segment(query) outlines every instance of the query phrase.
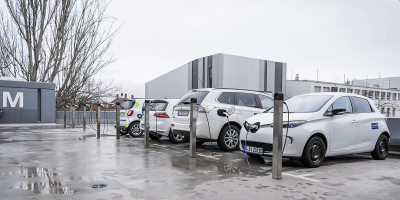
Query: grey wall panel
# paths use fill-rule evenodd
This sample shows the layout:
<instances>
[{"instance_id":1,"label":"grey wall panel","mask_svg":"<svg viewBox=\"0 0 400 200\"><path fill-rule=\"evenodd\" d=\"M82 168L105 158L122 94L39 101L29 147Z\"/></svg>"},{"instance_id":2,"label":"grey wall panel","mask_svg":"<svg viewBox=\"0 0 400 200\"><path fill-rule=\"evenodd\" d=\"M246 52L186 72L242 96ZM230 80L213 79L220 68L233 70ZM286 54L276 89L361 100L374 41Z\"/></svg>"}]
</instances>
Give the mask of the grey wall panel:
<instances>
[{"instance_id":1,"label":"grey wall panel","mask_svg":"<svg viewBox=\"0 0 400 200\"><path fill-rule=\"evenodd\" d=\"M146 83L146 98L162 98L179 99L185 94L186 94L189 89L187 84L190 83L189 72L190 67L188 67L188 63L184 65L165 74L153 80Z\"/></svg>"},{"instance_id":2,"label":"grey wall panel","mask_svg":"<svg viewBox=\"0 0 400 200\"><path fill-rule=\"evenodd\" d=\"M287 64L285 63L283 63L282 76L282 92L284 93L284 97L286 97L286 88L287 72Z\"/></svg>"},{"instance_id":3,"label":"grey wall panel","mask_svg":"<svg viewBox=\"0 0 400 200\"><path fill-rule=\"evenodd\" d=\"M46 83L36 82L18 81L0 80L0 87L15 88L22 88L41 89L49 89L54 90L55 88L55 84L53 83Z\"/></svg>"},{"instance_id":4,"label":"grey wall panel","mask_svg":"<svg viewBox=\"0 0 400 200\"><path fill-rule=\"evenodd\" d=\"M214 80L216 77L216 81L213 81L217 83L216 87L213 88L220 88L224 87L224 56L226 55L222 54L218 54L215 56L216 60L216 74Z\"/></svg>"},{"instance_id":5,"label":"grey wall panel","mask_svg":"<svg viewBox=\"0 0 400 200\"><path fill-rule=\"evenodd\" d=\"M220 87L227 88L235 88L242 89L259 90L260 86L259 73L260 68L258 59L249 58L245 57L230 55L224 55L223 66L223 72L222 77L224 77L222 86Z\"/></svg>"},{"instance_id":6,"label":"grey wall panel","mask_svg":"<svg viewBox=\"0 0 400 200\"><path fill-rule=\"evenodd\" d=\"M3 115L0 119L0 124L3 123L37 123L37 115L38 117L37 108L38 102L37 93L37 89L18 88L14 88L0 87L0 109L3 109ZM15 107L12 107L11 103L9 98L4 99L4 95L5 97L9 92L12 102L16 103ZM22 93L18 100L16 99L17 93ZM3 101L6 100L6 103ZM4 106L2 105L7 104ZM22 104L21 102L22 99Z\"/></svg>"},{"instance_id":7,"label":"grey wall panel","mask_svg":"<svg viewBox=\"0 0 400 200\"><path fill-rule=\"evenodd\" d=\"M192 89L198 89L199 87L199 60L197 59L193 61L192 62L192 75L191 73L192 79Z\"/></svg>"},{"instance_id":8,"label":"grey wall panel","mask_svg":"<svg viewBox=\"0 0 400 200\"><path fill-rule=\"evenodd\" d=\"M267 61L267 91L273 92L271 93L274 94L275 92L275 85L274 87L275 81L275 62L271 61Z\"/></svg>"},{"instance_id":9,"label":"grey wall panel","mask_svg":"<svg viewBox=\"0 0 400 200\"><path fill-rule=\"evenodd\" d=\"M265 81L266 73L266 61L262 60L259 60L259 91L264 91L265 86L267 86L267 82Z\"/></svg>"},{"instance_id":10,"label":"grey wall panel","mask_svg":"<svg viewBox=\"0 0 400 200\"><path fill-rule=\"evenodd\" d=\"M55 101L55 91L53 90L42 89L41 92L41 116L41 122L44 123L55 123L55 106L56 108Z\"/></svg>"},{"instance_id":11,"label":"grey wall panel","mask_svg":"<svg viewBox=\"0 0 400 200\"><path fill-rule=\"evenodd\" d=\"M192 80L192 69L193 71L192 67L192 63L190 61L187 65L188 71L188 88L189 90L193 89Z\"/></svg>"}]
</instances>

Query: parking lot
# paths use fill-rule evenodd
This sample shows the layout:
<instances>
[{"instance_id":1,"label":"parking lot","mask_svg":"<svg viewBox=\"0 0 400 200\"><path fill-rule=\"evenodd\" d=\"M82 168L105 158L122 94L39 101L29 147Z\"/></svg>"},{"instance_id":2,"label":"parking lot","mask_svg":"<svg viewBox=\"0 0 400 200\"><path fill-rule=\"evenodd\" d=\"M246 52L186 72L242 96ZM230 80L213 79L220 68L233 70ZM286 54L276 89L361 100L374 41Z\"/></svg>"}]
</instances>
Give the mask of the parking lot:
<instances>
[{"instance_id":1,"label":"parking lot","mask_svg":"<svg viewBox=\"0 0 400 200\"><path fill-rule=\"evenodd\" d=\"M96 139L94 130L89 128L85 132L80 128L71 129L55 126L28 126L24 127L4 126L0 128L0 190L1 198L8 199L262 199L397 199L400 194L400 160L395 151L384 161L375 160L368 154L328 157L320 168L305 168L297 161L283 160L283 180L273 180L270 173L256 174L249 169L245 155L241 152L222 152L216 144L205 143L197 148L197 158L189 159L189 143L173 144L166 139L159 141L150 140L150 147L144 147L142 138L134 138L122 135L120 140L116 141L114 127L108 126L108 132L102 131L102 139ZM271 167L270 158L248 158L254 170L265 170ZM106 184L104 188L91 188L97 184Z\"/></svg>"}]
</instances>

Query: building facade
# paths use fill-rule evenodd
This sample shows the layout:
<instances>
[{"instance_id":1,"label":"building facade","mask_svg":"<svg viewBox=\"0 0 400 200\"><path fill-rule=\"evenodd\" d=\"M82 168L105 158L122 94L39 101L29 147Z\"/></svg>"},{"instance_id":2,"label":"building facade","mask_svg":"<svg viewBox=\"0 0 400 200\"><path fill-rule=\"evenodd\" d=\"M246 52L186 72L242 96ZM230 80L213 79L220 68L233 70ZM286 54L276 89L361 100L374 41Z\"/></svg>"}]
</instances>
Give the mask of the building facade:
<instances>
[{"instance_id":1,"label":"building facade","mask_svg":"<svg viewBox=\"0 0 400 200\"><path fill-rule=\"evenodd\" d=\"M374 87L362 86L358 86L350 84L342 84L326 82L305 80L288 80L286 86L287 84L287 98L290 98L294 96L308 93L317 92L335 92L352 93L357 94L373 99L380 112L388 117L400 117L400 90L394 89L389 89Z\"/></svg>"},{"instance_id":2,"label":"building facade","mask_svg":"<svg viewBox=\"0 0 400 200\"><path fill-rule=\"evenodd\" d=\"M23 81L18 79L0 77L0 124L27 123L55 123L55 83L44 83Z\"/></svg>"},{"instance_id":3,"label":"building facade","mask_svg":"<svg viewBox=\"0 0 400 200\"><path fill-rule=\"evenodd\" d=\"M190 90L204 88L234 88L270 92L270 93L281 92L286 93L286 63L265 60L238 56L225 54L216 54L209 56L196 59L177 68L155 79L150 81L145 84L145 98L162 98L179 99Z\"/></svg>"},{"instance_id":4,"label":"building facade","mask_svg":"<svg viewBox=\"0 0 400 200\"><path fill-rule=\"evenodd\" d=\"M400 90L400 77L389 77L385 78L379 78L371 79L353 80L352 83L354 85L361 86L374 87L390 89L395 89Z\"/></svg>"}]
</instances>

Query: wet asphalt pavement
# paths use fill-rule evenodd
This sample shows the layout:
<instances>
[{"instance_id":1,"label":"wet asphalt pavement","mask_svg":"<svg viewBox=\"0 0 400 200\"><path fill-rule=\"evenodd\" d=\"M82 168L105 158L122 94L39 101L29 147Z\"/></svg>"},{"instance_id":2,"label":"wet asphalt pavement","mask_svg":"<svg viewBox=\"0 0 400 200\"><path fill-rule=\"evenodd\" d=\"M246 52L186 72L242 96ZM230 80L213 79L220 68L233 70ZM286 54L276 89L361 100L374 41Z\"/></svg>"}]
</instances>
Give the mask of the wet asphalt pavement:
<instances>
[{"instance_id":1,"label":"wet asphalt pavement","mask_svg":"<svg viewBox=\"0 0 400 200\"><path fill-rule=\"evenodd\" d=\"M81 128L69 128L65 129L60 126L36 126L14 128L8 127L0 127L0 199L398 199L400 195L400 159L394 156L382 161L373 160L368 154L342 156L327 158L321 167L312 169L303 167L298 161L283 160L283 180L273 180L270 173L262 174L253 173L248 167L245 155L241 152L222 152L214 142L212 155L210 143L199 146L197 150L198 156L194 159L189 158L189 144L171 144L166 138L161 141L150 141L150 147L145 149L142 138L133 138L122 135L120 140L116 141L114 128L110 125L107 132L102 132L102 139L95 139L96 132L89 127L84 133ZM265 170L271 167L270 158L248 158L254 170ZM107 187L96 188L100 184Z\"/></svg>"}]
</instances>

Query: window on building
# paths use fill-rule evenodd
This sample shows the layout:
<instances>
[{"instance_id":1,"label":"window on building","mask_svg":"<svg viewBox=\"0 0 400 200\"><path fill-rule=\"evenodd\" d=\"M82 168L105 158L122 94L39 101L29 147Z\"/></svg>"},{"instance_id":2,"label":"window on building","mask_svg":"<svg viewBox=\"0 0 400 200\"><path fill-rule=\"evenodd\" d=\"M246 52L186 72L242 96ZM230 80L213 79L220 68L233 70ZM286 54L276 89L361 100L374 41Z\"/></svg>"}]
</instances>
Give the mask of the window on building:
<instances>
[{"instance_id":1,"label":"window on building","mask_svg":"<svg viewBox=\"0 0 400 200\"><path fill-rule=\"evenodd\" d=\"M382 101L384 98L385 100L386 92L381 92L381 97Z\"/></svg>"},{"instance_id":2,"label":"window on building","mask_svg":"<svg viewBox=\"0 0 400 200\"><path fill-rule=\"evenodd\" d=\"M360 94L360 90L359 89L355 89L355 94Z\"/></svg>"},{"instance_id":3,"label":"window on building","mask_svg":"<svg viewBox=\"0 0 400 200\"><path fill-rule=\"evenodd\" d=\"M385 114L385 112L384 108L381 108L381 114Z\"/></svg>"},{"instance_id":4,"label":"window on building","mask_svg":"<svg viewBox=\"0 0 400 200\"><path fill-rule=\"evenodd\" d=\"M348 87L347 92L348 93L353 93L353 89L349 89Z\"/></svg>"},{"instance_id":5,"label":"window on building","mask_svg":"<svg viewBox=\"0 0 400 200\"><path fill-rule=\"evenodd\" d=\"M368 113L372 112L371 106L370 105L368 101L368 100L362 98L356 97L352 97L354 109L355 114L356 113Z\"/></svg>"},{"instance_id":6,"label":"window on building","mask_svg":"<svg viewBox=\"0 0 400 200\"><path fill-rule=\"evenodd\" d=\"M250 93L242 93L238 92L237 94L236 92L236 105L240 106L253 107L257 107L257 106L254 94Z\"/></svg>"},{"instance_id":7,"label":"window on building","mask_svg":"<svg viewBox=\"0 0 400 200\"><path fill-rule=\"evenodd\" d=\"M331 92L338 92L338 88L336 87L331 87Z\"/></svg>"},{"instance_id":8,"label":"window on building","mask_svg":"<svg viewBox=\"0 0 400 200\"><path fill-rule=\"evenodd\" d=\"M393 108L392 115L394 118L396 115L396 110L397 109Z\"/></svg>"},{"instance_id":9,"label":"window on building","mask_svg":"<svg viewBox=\"0 0 400 200\"><path fill-rule=\"evenodd\" d=\"M366 90L362 90L362 95L366 97L367 97L367 91Z\"/></svg>"},{"instance_id":10,"label":"window on building","mask_svg":"<svg viewBox=\"0 0 400 200\"><path fill-rule=\"evenodd\" d=\"M380 92L376 91L375 92L375 99L379 99L379 96Z\"/></svg>"},{"instance_id":11,"label":"window on building","mask_svg":"<svg viewBox=\"0 0 400 200\"><path fill-rule=\"evenodd\" d=\"M393 93L393 97L392 97L395 102L397 99L397 93Z\"/></svg>"},{"instance_id":12,"label":"window on building","mask_svg":"<svg viewBox=\"0 0 400 200\"><path fill-rule=\"evenodd\" d=\"M369 91L369 93L368 97L372 99L374 94L374 91Z\"/></svg>"},{"instance_id":13,"label":"window on building","mask_svg":"<svg viewBox=\"0 0 400 200\"><path fill-rule=\"evenodd\" d=\"M346 92L346 88L340 88L340 92L345 93Z\"/></svg>"},{"instance_id":14,"label":"window on building","mask_svg":"<svg viewBox=\"0 0 400 200\"><path fill-rule=\"evenodd\" d=\"M225 92L223 93L219 96L217 100L218 100L218 102L226 104L230 104L234 105L234 92Z\"/></svg>"},{"instance_id":15,"label":"window on building","mask_svg":"<svg viewBox=\"0 0 400 200\"><path fill-rule=\"evenodd\" d=\"M330 88L328 87L323 87L323 92L330 92Z\"/></svg>"},{"instance_id":16,"label":"window on building","mask_svg":"<svg viewBox=\"0 0 400 200\"><path fill-rule=\"evenodd\" d=\"M389 117L390 115L390 108L387 108L387 112L386 116Z\"/></svg>"},{"instance_id":17,"label":"window on building","mask_svg":"<svg viewBox=\"0 0 400 200\"><path fill-rule=\"evenodd\" d=\"M314 92L321 92L321 87L319 86L314 86Z\"/></svg>"},{"instance_id":18,"label":"window on building","mask_svg":"<svg viewBox=\"0 0 400 200\"><path fill-rule=\"evenodd\" d=\"M390 100L391 98L391 93L387 92L387 100Z\"/></svg>"}]
</instances>

